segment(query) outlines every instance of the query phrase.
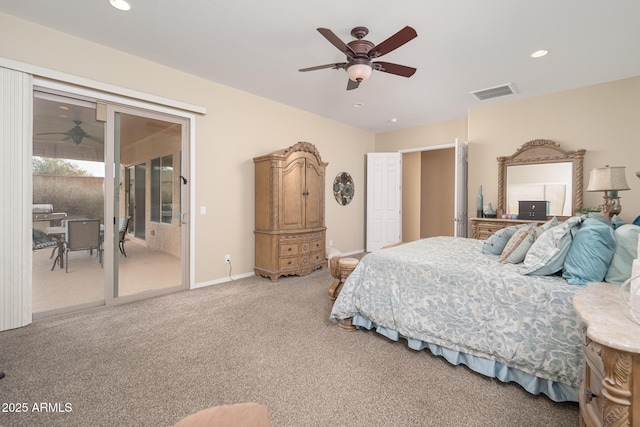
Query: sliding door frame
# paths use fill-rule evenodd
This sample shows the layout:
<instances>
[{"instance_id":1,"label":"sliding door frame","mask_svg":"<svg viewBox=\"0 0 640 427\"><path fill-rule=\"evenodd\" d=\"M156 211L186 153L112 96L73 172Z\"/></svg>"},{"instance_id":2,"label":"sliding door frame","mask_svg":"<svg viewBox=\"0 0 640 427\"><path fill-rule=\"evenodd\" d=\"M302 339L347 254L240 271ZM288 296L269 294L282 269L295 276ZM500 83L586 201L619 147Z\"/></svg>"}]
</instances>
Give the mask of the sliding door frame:
<instances>
[{"instance_id":1,"label":"sliding door frame","mask_svg":"<svg viewBox=\"0 0 640 427\"><path fill-rule=\"evenodd\" d=\"M189 195L188 209L183 209L183 216L191 225L189 231L189 244L182 248L192 255L195 249L195 230L193 225L195 217L195 187L194 183L195 169L195 125L197 116L206 114L206 108L196 105L74 75L44 67L7 58L0 56L0 67L12 71L23 73L28 80L24 87L30 86L27 96L32 100L33 90L58 91L105 101L161 112L186 118L189 124L188 133L188 150L183 151L183 159L188 159L189 175L185 176L191 184L188 189ZM21 319L14 323L10 317L0 322L0 331L30 324L33 318L31 301L32 295L32 262L30 242L31 227L23 230L24 235L20 239L16 239L17 244L13 249L13 253L24 254L23 259L28 265L16 262L25 273L22 280L11 280L10 283L18 283L17 289L5 286L4 281L0 286L0 292L16 295L22 310L13 317ZM15 163L21 165L30 165L32 148L31 127L33 116L33 102L27 101L20 104L19 113L14 116L12 120L19 120L25 128L24 134L11 136L10 143L23 145L21 161ZM31 219L32 189L32 171L29 166L22 173L21 181L25 183L26 191L18 192L14 205L23 207L22 217ZM195 257L189 255L188 274L189 289L195 288ZM0 103L11 103L12 99L8 91L1 91L0 96Z\"/></svg>"},{"instance_id":2,"label":"sliding door frame","mask_svg":"<svg viewBox=\"0 0 640 427\"><path fill-rule=\"evenodd\" d=\"M107 167L105 177L105 202L106 208L105 223L105 236L114 236L118 233L115 229L119 206L115 206L116 185L120 185L120 163L119 124L116 116L120 114L126 114L174 123L181 124L181 140L180 175L191 177L189 163L183 159L189 159L190 146L184 141L189 141L189 119L173 114L119 104L109 103L106 110L106 139L108 148L105 154L105 163L114 167ZM189 191L182 191L185 187L193 191L190 178L185 184L180 178L176 176L180 183L180 193L175 196L180 197L181 214L179 219L181 228L180 247L180 254L181 272L179 285L161 289L156 289L130 295L118 296L118 264L116 240L112 239L104 239L104 250L106 254L116 254L110 257L105 257L105 299L107 305L119 304L174 292L192 287L190 280L194 275L190 270L190 246L192 226L193 222L189 217L189 213L194 211L190 207L191 195ZM115 221L106 221L111 216ZM187 232L182 231L187 227Z\"/></svg>"}]
</instances>

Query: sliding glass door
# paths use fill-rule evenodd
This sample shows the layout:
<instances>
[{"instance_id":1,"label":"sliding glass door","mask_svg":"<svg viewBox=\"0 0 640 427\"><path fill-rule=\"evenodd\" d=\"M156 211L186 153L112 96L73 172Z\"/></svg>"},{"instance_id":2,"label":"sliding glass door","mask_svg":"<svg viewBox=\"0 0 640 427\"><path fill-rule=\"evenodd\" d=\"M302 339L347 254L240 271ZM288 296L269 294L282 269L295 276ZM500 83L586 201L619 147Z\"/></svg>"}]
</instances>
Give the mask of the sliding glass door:
<instances>
[{"instance_id":1,"label":"sliding glass door","mask_svg":"<svg viewBox=\"0 0 640 427\"><path fill-rule=\"evenodd\" d=\"M184 174L181 162L183 145L187 135L186 121L177 117L117 106L109 106L108 111L108 138L114 142L113 159L113 181L112 206L107 207L114 212L113 234L109 250L113 255L112 291L107 300L134 298L137 294L159 294L186 288L186 256L185 243L188 237L188 224L184 221L183 206L187 206L187 192L182 190L186 184L180 177Z\"/></svg>"},{"instance_id":2,"label":"sliding glass door","mask_svg":"<svg viewBox=\"0 0 640 427\"><path fill-rule=\"evenodd\" d=\"M185 212L189 204L188 179L188 165L183 164L184 152L188 150L188 120L168 114L104 103L84 97L37 90L34 95L33 184L33 314L49 315L98 305L117 303L173 292L188 287L188 250L189 226ZM97 231L87 230L97 225Z\"/></svg>"},{"instance_id":3,"label":"sliding glass door","mask_svg":"<svg viewBox=\"0 0 640 427\"><path fill-rule=\"evenodd\" d=\"M104 303L104 277L101 243L105 214L104 194L105 158L104 123L96 120L96 103L84 100L36 91L34 95L33 114L33 154L32 161L33 181L32 290L33 313L56 311L74 306L80 308ZM102 230L91 230L96 223Z\"/></svg>"}]
</instances>

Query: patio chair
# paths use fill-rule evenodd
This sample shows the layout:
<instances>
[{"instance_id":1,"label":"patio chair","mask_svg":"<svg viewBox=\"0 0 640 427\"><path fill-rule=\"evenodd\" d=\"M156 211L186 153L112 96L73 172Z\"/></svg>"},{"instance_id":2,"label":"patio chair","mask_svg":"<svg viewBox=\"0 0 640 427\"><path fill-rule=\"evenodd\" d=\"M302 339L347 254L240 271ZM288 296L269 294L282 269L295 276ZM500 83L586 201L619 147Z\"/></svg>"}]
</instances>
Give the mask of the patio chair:
<instances>
[{"instance_id":1,"label":"patio chair","mask_svg":"<svg viewBox=\"0 0 640 427\"><path fill-rule=\"evenodd\" d=\"M102 251L100 233L100 220L96 219L80 219L78 220L67 220L64 247L66 263L66 272L68 272L68 254L70 251L89 250L97 249L98 254L101 266L102 264Z\"/></svg>"},{"instance_id":2,"label":"patio chair","mask_svg":"<svg viewBox=\"0 0 640 427\"><path fill-rule=\"evenodd\" d=\"M126 253L124 249L125 238L127 233L128 227L131 218L132 217L129 216L125 217L120 217L119 220L119 248L121 253L126 257Z\"/></svg>"},{"instance_id":3,"label":"patio chair","mask_svg":"<svg viewBox=\"0 0 640 427\"><path fill-rule=\"evenodd\" d=\"M46 248L53 248L50 258L53 258L55 252L59 245L58 239L53 238L40 229L33 228L32 235L32 249L33 251ZM52 269L53 270L58 259L57 257L53 264Z\"/></svg>"}]
</instances>

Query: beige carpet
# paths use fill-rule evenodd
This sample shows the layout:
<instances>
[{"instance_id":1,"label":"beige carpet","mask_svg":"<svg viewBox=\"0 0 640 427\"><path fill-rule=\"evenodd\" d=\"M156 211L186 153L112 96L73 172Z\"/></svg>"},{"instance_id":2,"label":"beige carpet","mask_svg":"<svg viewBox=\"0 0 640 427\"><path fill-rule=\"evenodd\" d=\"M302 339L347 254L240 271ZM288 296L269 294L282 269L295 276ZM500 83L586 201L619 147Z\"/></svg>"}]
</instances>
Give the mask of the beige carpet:
<instances>
[{"instance_id":1,"label":"beige carpet","mask_svg":"<svg viewBox=\"0 0 640 427\"><path fill-rule=\"evenodd\" d=\"M42 320L23 328L0 332L0 368L8 375L0 381L0 402L24 402L29 410L23 413L0 412L0 426L169 426L188 415L212 406L248 402L267 405L273 426L572 426L578 425L578 404L553 402L543 396L529 395L519 385L501 383L479 375L461 366L453 366L426 351L418 352L408 349L405 342L392 342L371 331L342 332L328 319L331 304L326 291L333 280L326 269L304 277L284 278L275 283L254 277L124 305L108 307ZM48 404L49 412L35 412L32 405Z\"/></svg>"}]
</instances>

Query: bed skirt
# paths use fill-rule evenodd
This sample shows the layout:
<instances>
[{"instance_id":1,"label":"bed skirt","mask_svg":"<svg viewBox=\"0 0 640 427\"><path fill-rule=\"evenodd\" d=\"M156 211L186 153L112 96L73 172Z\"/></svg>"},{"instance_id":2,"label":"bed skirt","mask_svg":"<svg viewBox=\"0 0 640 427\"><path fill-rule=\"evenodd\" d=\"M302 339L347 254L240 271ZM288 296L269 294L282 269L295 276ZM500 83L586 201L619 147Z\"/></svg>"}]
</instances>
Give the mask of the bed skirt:
<instances>
[{"instance_id":1,"label":"bed skirt","mask_svg":"<svg viewBox=\"0 0 640 427\"><path fill-rule=\"evenodd\" d=\"M428 348L434 355L443 357L450 363L455 365L464 364L472 370L488 377L495 378L503 382L516 382L528 392L535 395L543 393L554 401L559 402L569 401L574 402L579 402L579 388L541 378L514 368L508 367L498 362L445 348L441 346L425 342L421 340L406 337L400 334L395 330L379 326L362 316L356 314L352 321L353 326L370 330L375 328L376 332L392 340L397 341L401 338L406 340L409 348L419 351Z\"/></svg>"}]
</instances>

